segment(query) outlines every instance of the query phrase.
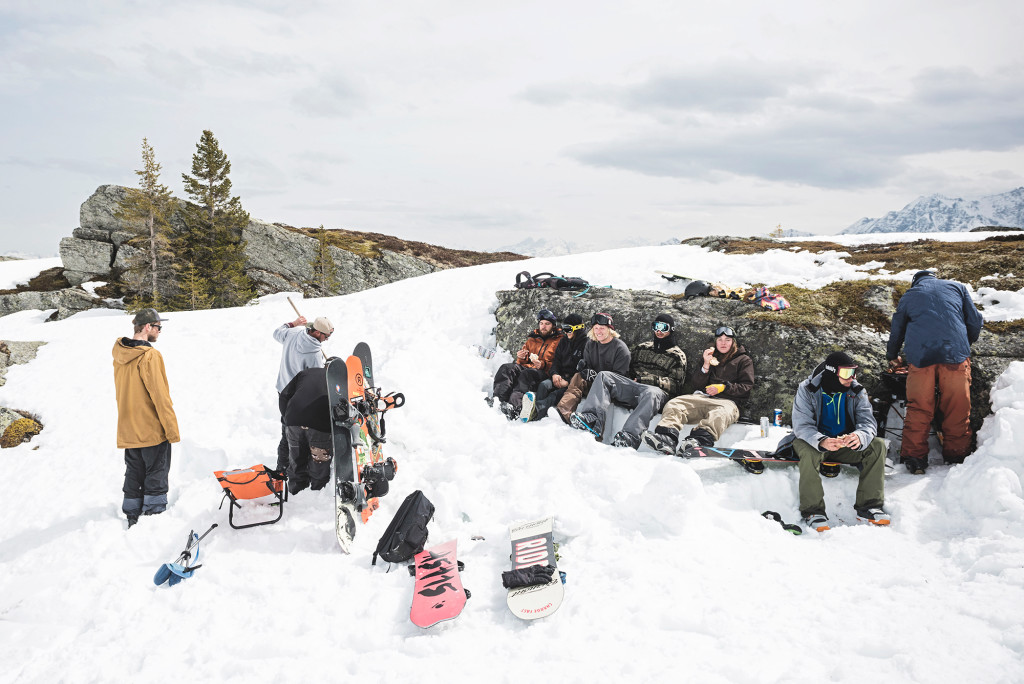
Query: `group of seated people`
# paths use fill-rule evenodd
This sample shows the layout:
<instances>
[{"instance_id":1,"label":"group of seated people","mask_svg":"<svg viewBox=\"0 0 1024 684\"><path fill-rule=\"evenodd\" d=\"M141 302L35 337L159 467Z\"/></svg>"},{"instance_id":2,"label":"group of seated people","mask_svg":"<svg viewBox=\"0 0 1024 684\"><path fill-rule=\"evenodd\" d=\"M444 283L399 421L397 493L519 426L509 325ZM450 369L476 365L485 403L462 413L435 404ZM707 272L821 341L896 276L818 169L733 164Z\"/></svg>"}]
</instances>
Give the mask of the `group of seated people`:
<instances>
[{"instance_id":1,"label":"group of seated people","mask_svg":"<svg viewBox=\"0 0 1024 684\"><path fill-rule=\"evenodd\" d=\"M495 374L489 404L496 399L508 420L527 422L544 418L552 407L567 425L590 432L603 442L607 415L613 403L631 410L627 420L610 440L611 446L636 449L642 444L664 454L686 455L694 447L712 447L730 425L737 421L755 383L753 362L731 326L722 325L714 329L712 343L703 351L688 380L695 392L683 395L686 380L686 355L675 339L675 320L670 313L660 313L651 322L651 338L630 350L620 338L611 315L601 312L592 315L588 331L580 314L568 314L561 323L552 311L544 308L537 313L537 328L531 332L513 362L501 365ZM855 380L857 364L844 352L833 352L798 389L793 411L793 430L779 446L791 446L800 460L800 511L809 525L819 530L828 529L819 470L822 461L860 464L860 483L855 506L860 518L876 524L888 524L889 518L883 509L885 443L876 436L877 427L866 390ZM680 435L685 425L694 425L687 436ZM660 419L651 431L651 420L660 413Z\"/></svg>"}]
</instances>

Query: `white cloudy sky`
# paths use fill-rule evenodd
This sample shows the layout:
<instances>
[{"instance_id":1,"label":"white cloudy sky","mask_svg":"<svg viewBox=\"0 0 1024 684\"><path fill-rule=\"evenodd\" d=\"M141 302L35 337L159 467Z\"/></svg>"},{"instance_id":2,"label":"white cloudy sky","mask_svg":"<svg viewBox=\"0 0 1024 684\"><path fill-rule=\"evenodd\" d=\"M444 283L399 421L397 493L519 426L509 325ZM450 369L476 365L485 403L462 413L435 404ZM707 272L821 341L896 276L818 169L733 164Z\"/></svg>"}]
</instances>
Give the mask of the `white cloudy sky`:
<instances>
[{"instance_id":1,"label":"white cloudy sky","mask_svg":"<svg viewBox=\"0 0 1024 684\"><path fill-rule=\"evenodd\" d=\"M135 184L143 136L154 146L166 182L177 195L203 128L212 130L231 161L235 190L253 217L296 225L359 229L473 249L503 247L533 236L607 245L622 240L652 241L708 233L753 234L781 226L820 233L836 232L864 216L877 217L932 191L960 197L1000 193L1024 184L1024 5L1019 0L862 2L856 3L655 0L531 2L448 0L376 3L264 0L151 3L122 0L0 0L0 251L49 256L78 223L78 205L101 183Z\"/></svg>"}]
</instances>

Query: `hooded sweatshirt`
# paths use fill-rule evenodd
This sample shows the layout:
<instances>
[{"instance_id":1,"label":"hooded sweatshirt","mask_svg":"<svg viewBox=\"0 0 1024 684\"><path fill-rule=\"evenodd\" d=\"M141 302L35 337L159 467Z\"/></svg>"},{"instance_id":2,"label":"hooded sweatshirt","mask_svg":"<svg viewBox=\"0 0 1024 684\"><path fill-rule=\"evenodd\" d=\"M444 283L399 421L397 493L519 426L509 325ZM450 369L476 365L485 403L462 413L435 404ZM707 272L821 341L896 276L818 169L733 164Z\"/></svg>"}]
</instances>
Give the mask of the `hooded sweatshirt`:
<instances>
[{"instance_id":1,"label":"hooded sweatshirt","mask_svg":"<svg viewBox=\"0 0 1024 684\"><path fill-rule=\"evenodd\" d=\"M286 323L277 328L273 332L274 339L283 344L282 354L276 388L278 393L282 392L295 375L302 370L315 367L324 367L325 363L320 341L309 335L305 327L301 326L293 327Z\"/></svg>"},{"instance_id":2,"label":"hooded sweatshirt","mask_svg":"<svg viewBox=\"0 0 1024 684\"><path fill-rule=\"evenodd\" d=\"M176 417L171 399L162 354L147 343L121 337L115 343L112 349L116 398L118 410L117 447L127 449L154 446L166 441L172 443L180 441L180 437Z\"/></svg>"}]
</instances>

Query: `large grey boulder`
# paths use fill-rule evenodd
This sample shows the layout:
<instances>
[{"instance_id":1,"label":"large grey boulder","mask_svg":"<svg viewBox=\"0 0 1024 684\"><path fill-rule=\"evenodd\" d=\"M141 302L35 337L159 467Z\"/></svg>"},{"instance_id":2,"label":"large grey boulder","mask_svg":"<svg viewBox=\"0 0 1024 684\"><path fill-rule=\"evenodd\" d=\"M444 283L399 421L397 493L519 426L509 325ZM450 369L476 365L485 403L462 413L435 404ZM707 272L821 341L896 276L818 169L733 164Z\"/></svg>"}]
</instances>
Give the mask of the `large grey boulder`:
<instances>
[{"instance_id":1,"label":"large grey boulder","mask_svg":"<svg viewBox=\"0 0 1024 684\"><path fill-rule=\"evenodd\" d=\"M46 342L38 341L26 341L0 340L0 386L5 384L7 370L10 366L27 363L35 358L38 350Z\"/></svg>"},{"instance_id":2,"label":"large grey boulder","mask_svg":"<svg viewBox=\"0 0 1024 684\"><path fill-rule=\"evenodd\" d=\"M118 246L132 235L131 226L117 217L118 207L127 195L128 188L117 185L102 185L81 205L79 227L75 232L75 237L92 240L102 240ZM140 220L135 226L136 232L143 228Z\"/></svg>"},{"instance_id":3,"label":"large grey boulder","mask_svg":"<svg viewBox=\"0 0 1024 684\"><path fill-rule=\"evenodd\" d=\"M110 271L114 253L114 247L113 243L72 237L61 238L59 252L63 265L65 278L73 285L79 285L98 276L106 276Z\"/></svg>"},{"instance_id":4,"label":"large grey boulder","mask_svg":"<svg viewBox=\"0 0 1024 684\"><path fill-rule=\"evenodd\" d=\"M97 308L123 309L123 305L118 302L112 302L92 295L80 289L74 288L64 288L66 289L45 292L29 291L0 295L0 317L23 310L44 310L55 309L48 320L62 320L82 311Z\"/></svg>"},{"instance_id":5,"label":"large grey boulder","mask_svg":"<svg viewBox=\"0 0 1024 684\"><path fill-rule=\"evenodd\" d=\"M675 341L686 352L689 375L700 361L703 350L711 346L715 327L724 324L732 326L754 362L756 383L745 411L750 417L769 416L774 408L782 409L785 421L789 423L795 387L832 351L844 350L861 365L859 379L874 397L883 392L881 373L888 367L885 358L888 331L881 333L847 325L839 319L827 327L804 329L774 321L748 318L747 314L757 311L752 304L740 301L705 297L685 300L650 291L593 289L577 299L573 294L544 289L498 291L496 339L499 345L509 351L518 350L527 334L536 327L536 311L548 307L561 318L572 312L579 313L587 322L593 313L604 312L612 315L622 339L631 347L651 337L650 323L659 312L670 312L676 321ZM1010 334L998 335L986 330L972 348L972 425L976 430L990 411L989 391L994 381L1013 360L1024 360L1024 336ZM871 288L864 305L885 308L884 299L892 300L891 288L879 286L889 294Z\"/></svg>"}]
</instances>

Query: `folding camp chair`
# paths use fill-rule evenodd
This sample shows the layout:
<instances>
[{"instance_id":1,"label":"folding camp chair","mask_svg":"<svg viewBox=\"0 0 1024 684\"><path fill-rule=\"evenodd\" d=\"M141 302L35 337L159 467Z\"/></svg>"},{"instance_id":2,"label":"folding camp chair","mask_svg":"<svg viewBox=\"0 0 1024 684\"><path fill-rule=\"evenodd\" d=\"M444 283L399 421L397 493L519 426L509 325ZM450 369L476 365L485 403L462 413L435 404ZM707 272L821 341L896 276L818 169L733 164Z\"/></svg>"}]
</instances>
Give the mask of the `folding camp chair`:
<instances>
[{"instance_id":1,"label":"folding camp chair","mask_svg":"<svg viewBox=\"0 0 1024 684\"><path fill-rule=\"evenodd\" d=\"M273 470L262 464L258 464L247 468L228 471L215 471L214 474L225 491L225 499L230 499L229 516L229 525L236 530L256 526L277 523L283 517L283 504L289 499L286 485L286 474ZM278 506L277 518L259 522L237 525L233 521L234 508L241 508L240 500L256 499L271 496L275 498L271 505ZM224 505L222 500L220 508Z\"/></svg>"}]
</instances>

